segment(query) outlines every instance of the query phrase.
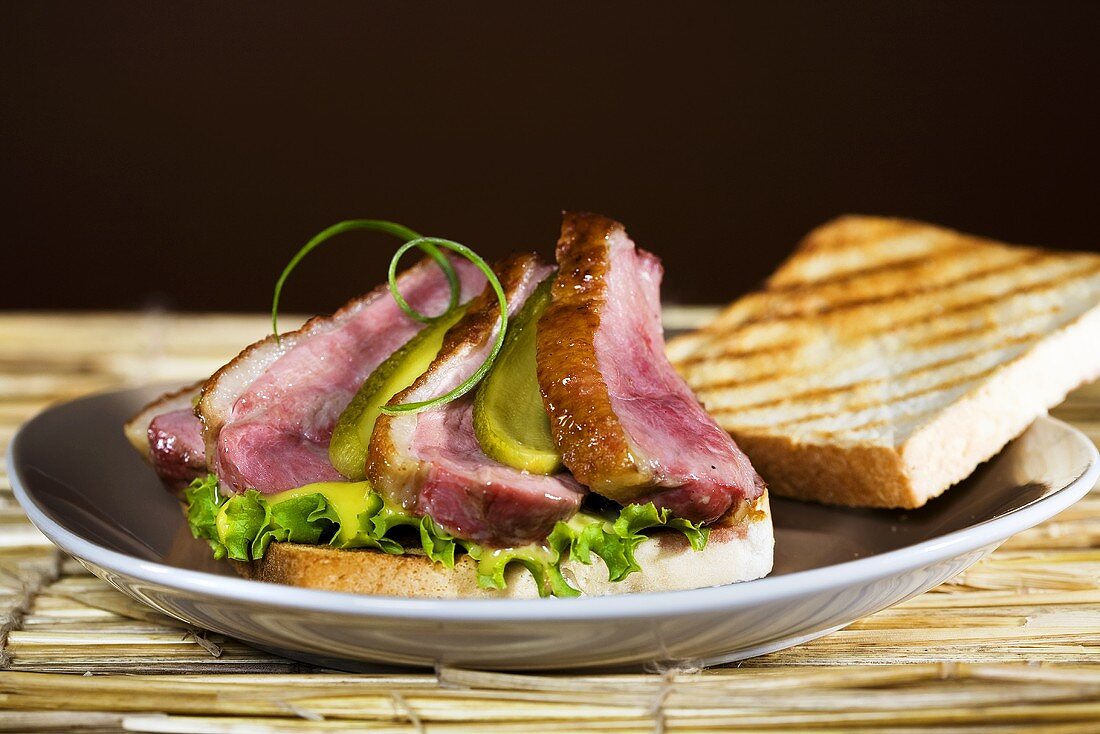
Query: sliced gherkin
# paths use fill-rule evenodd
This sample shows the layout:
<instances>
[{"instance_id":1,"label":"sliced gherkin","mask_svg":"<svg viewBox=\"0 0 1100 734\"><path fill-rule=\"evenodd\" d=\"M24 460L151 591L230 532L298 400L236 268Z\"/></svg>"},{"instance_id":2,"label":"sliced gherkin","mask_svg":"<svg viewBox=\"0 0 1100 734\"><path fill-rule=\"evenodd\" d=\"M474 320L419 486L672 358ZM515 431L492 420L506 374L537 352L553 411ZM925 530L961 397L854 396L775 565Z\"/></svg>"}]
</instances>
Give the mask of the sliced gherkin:
<instances>
[{"instance_id":1,"label":"sliced gherkin","mask_svg":"<svg viewBox=\"0 0 1100 734\"><path fill-rule=\"evenodd\" d=\"M542 282L509 324L506 339L495 363L478 388L473 415L475 432L482 450L490 457L506 465L532 473L550 475L563 470L562 458L553 440L548 415L544 406L536 374L536 333L538 320L549 304L554 276Z\"/></svg>"},{"instance_id":2,"label":"sliced gherkin","mask_svg":"<svg viewBox=\"0 0 1100 734\"><path fill-rule=\"evenodd\" d=\"M430 324L378 366L366 380L340 417L331 437L328 456L334 468L350 480L365 480L366 459L371 435L380 411L392 397L412 384L429 366L440 350L446 333L464 314L465 308L457 308L445 318Z\"/></svg>"}]
</instances>

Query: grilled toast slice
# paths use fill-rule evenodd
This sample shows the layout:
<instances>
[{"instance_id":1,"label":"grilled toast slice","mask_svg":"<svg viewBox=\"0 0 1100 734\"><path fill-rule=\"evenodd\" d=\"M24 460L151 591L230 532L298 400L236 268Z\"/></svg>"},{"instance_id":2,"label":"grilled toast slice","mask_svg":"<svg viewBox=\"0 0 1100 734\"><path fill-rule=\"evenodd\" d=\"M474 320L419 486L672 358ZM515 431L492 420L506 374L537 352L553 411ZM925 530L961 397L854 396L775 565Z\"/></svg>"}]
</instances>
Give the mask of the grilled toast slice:
<instances>
[{"instance_id":1,"label":"grilled toast slice","mask_svg":"<svg viewBox=\"0 0 1100 734\"><path fill-rule=\"evenodd\" d=\"M738 299L701 330L669 342L669 357L722 427L730 432L776 495L850 506L916 508L966 477L1075 387L1100 375L1100 256L1008 245L913 221L849 215L814 229L760 291Z\"/></svg>"}]
</instances>

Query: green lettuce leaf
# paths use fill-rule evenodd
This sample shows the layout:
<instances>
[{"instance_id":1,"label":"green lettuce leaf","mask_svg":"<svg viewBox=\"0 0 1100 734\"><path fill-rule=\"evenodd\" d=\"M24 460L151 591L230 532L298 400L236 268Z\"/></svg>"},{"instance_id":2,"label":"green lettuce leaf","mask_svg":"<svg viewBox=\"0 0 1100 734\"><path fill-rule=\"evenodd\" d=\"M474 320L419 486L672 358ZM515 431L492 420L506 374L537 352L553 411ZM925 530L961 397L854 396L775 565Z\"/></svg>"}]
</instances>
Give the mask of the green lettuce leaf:
<instances>
[{"instance_id":1,"label":"green lettuce leaf","mask_svg":"<svg viewBox=\"0 0 1100 734\"><path fill-rule=\"evenodd\" d=\"M703 527L702 523L694 523L683 518L672 517L669 508L657 510L652 502L645 505L627 505L615 522L615 532L624 537L637 534L642 530L654 527L666 527L678 530L685 535L694 551L700 551L704 548L709 537L709 528Z\"/></svg>"},{"instance_id":2,"label":"green lettuce leaf","mask_svg":"<svg viewBox=\"0 0 1100 734\"><path fill-rule=\"evenodd\" d=\"M704 549L709 538L710 528L703 527L701 523L696 524L682 518L673 518L667 522L668 527L681 531L686 537L693 550L697 552Z\"/></svg>"},{"instance_id":3,"label":"green lettuce leaf","mask_svg":"<svg viewBox=\"0 0 1100 734\"><path fill-rule=\"evenodd\" d=\"M273 504L260 500L267 509L266 524L252 544L251 555L252 559L261 558L271 542L289 542L305 544L319 544L323 538L335 537L335 531L339 526L341 520L324 495L315 493L290 498Z\"/></svg>"},{"instance_id":4,"label":"green lettuce leaf","mask_svg":"<svg viewBox=\"0 0 1100 734\"><path fill-rule=\"evenodd\" d=\"M381 496L372 491L368 496L369 509L361 518L361 525L367 537L380 549L387 553L394 555L402 555L405 549L404 545L386 536L392 529L398 527L420 528L422 520L401 508L397 508L386 505Z\"/></svg>"},{"instance_id":5,"label":"green lettuce leaf","mask_svg":"<svg viewBox=\"0 0 1100 734\"><path fill-rule=\"evenodd\" d=\"M433 562L440 563L448 568L454 568L457 545L457 540L426 515L420 519L419 528L422 545L426 554Z\"/></svg>"},{"instance_id":6,"label":"green lettuce leaf","mask_svg":"<svg viewBox=\"0 0 1100 734\"><path fill-rule=\"evenodd\" d=\"M218 528L219 538L227 549L228 557L234 560L247 561L252 560L258 551L261 555L266 546L265 537L270 521L270 507L255 490L250 490L245 493L234 496L224 503L218 519Z\"/></svg>"},{"instance_id":7,"label":"green lettuce leaf","mask_svg":"<svg viewBox=\"0 0 1100 734\"><path fill-rule=\"evenodd\" d=\"M187 508L187 517L192 534L195 538L206 539L212 547L216 559L224 558L226 554L225 546L219 540L216 524L218 513L223 500L218 491L218 480L212 473L203 478L194 479L184 492Z\"/></svg>"},{"instance_id":8,"label":"green lettuce leaf","mask_svg":"<svg viewBox=\"0 0 1100 734\"><path fill-rule=\"evenodd\" d=\"M195 480L185 491L188 520L194 537L208 540L216 558L228 557L240 561L260 560L272 541L311 544L327 543L338 548L372 547L393 554L405 553L405 547L387 534L399 527L415 529L425 554L433 561L453 569L459 552L466 551L477 563L478 582L483 588L505 589L507 567L518 562L531 573L542 596L575 596L580 593L562 574L562 563L572 560L591 565L594 555L605 561L610 581L618 582L640 569L634 552L647 538L643 531L660 527L682 531L695 551L701 550L707 542L708 530L649 504L625 506L614 518L580 512L568 521L558 522L544 543L504 549L488 548L454 537L427 516L420 517L388 504L365 483L317 484L273 495L263 495L253 490L226 499L220 496L214 475Z\"/></svg>"},{"instance_id":9,"label":"green lettuce leaf","mask_svg":"<svg viewBox=\"0 0 1100 734\"><path fill-rule=\"evenodd\" d=\"M694 551L702 550L708 539L709 530L682 518L673 518L667 508L658 509L652 502L643 505L633 504L623 507L616 518L609 520L581 512L567 523L559 522L548 540L565 559L574 559L587 565L592 562L592 554L599 556L608 568L610 582L618 582L641 569L635 557L635 550L649 538L642 531L659 526L683 531ZM568 553L564 550L568 543Z\"/></svg>"},{"instance_id":10,"label":"green lettuce leaf","mask_svg":"<svg viewBox=\"0 0 1100 734\"><path fill-rule=\"evenodd\" d=\"M569 584L563 576L560 563L564 560L553 547L534 544L513 548L493 549L469 543L467 550L471 557L478 562L477 571L478 583L481 588L502 590L506 588L505 572L508 566L514 562L519 563L527 568L534 578L540 596L550 596L569 597L576 596L581 593Z\"/></svg>"}]
</instances>

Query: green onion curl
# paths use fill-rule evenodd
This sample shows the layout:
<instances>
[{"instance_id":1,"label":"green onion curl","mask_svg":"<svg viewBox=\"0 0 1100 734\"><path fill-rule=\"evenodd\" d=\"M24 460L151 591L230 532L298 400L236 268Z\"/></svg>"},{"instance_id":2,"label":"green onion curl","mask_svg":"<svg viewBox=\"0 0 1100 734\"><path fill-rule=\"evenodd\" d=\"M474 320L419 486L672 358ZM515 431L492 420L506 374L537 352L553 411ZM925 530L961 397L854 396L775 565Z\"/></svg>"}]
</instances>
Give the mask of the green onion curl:
<instances>
[{"instance_id":1,"label":"green onion curl","mask_svg":"<svg viewBox=\"0 0 1100 734\"><path fill-rule=\"evenodd\" d=\"M389 278L395 299L400 299L394 287L396 269L402 256L413 247L433 246L450 250L465 258L475 265L485 276L496 295L500 308L500 320L498 332L489 355L476 371L459 385L447 393L429 400L405 403L379 408L383 414L393 415L418 413L450 402L464 395L473 389L491 368L503 344L508 322L507 301L502 285L491 267L471 249L459 243L441 238L427 237L408 241L399 248L391 260L389 268Z\"/></svg>"},{"instance_id":2,"label":"green onion curl","mask_svg":"<svg viewBox=\"0 0 1100 734\"><path fill-rule=\"evenodd\" d=\"M400 224L381 220L358 219L343 221L326 228L311 239L291 258L277 281L274 291L272 306L272 329L277 344L281 344L278 326L278 310L282 288L289 275L306 255L325 241L339 234L354 230L366 230L385 233L404 240L406 244L412 242L439 265L448 280L450 291L448 308L441 314L434 316L425 315L408 304L397 288L394 265L390 265L389 286L395 300L404 312L417 321L424 323L431 323L447 316L458 306L460 295L459 279L450 260L438 249L430 238L423 238L416 232ZM405 246L400 252L405 252L409 247Z\"/></svg>"}]
</instances>

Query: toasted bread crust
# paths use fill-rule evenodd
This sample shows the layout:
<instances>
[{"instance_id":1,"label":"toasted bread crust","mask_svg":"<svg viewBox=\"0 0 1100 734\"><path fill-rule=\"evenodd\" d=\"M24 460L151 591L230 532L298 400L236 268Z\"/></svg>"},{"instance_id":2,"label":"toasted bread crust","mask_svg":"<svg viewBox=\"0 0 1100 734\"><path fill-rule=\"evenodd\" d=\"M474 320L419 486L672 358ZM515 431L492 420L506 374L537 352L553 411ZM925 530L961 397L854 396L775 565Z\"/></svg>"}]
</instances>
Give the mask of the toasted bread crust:
<instances>
[{"instance_id":1,"label":"toasted bread crust","mask_svg":"<svg viewBox=\"0 0 1100 734\"><path fill-rule=\"evenodd\" d=\"M849 506L917 508L966 477L1072 389L1100 374L1100 256L1002 244L906 220L847 216L816 229L759 292L738 299L705 328L668 343L671 360L725 430L729 431L776 494Z\"/></svg>"},{"instance_id":2,"label":"toasted bread crust","mask_svg":"<svg viewBox=\"0 0 1100 734\"><path fill-rule=\"evenodd\" d=\"M476 563L467 556L461 556L452 570L435 563L422 555L391 555L371 550L342 550L319 546L272 543L261 560L248 563L233 562L237 571L246 578L315 589L387 596L436 598L537 598L538 590L528 570L514 563L506 574L508 585L504 591L486 590L477 585ZM662 532L640 546L636 555L643 570L618 583L608 582L606 567L598 557L590 567L572 561L565 567L566 576L587 595L598 595L697 588L760 578L771 571L774 541L768 496L743 505L713 527L707 546L700 552L692 551L683 536L676 532Z\"/></svg>"},{"instance_id":3,"label":"toasted bread crust","mask_svg":"<svg viewBox=\"0 0 1100 734\"><path fill-rule=\"evenodd\" d=\"M898 452L877 446L848 446L802 443L789 436L734 432L734 438L766 480L770 489L780 496L844 506L912 509L922 505L929 499L918 495L905 471L904 461Z\"/></svg>"}]
</instances>

